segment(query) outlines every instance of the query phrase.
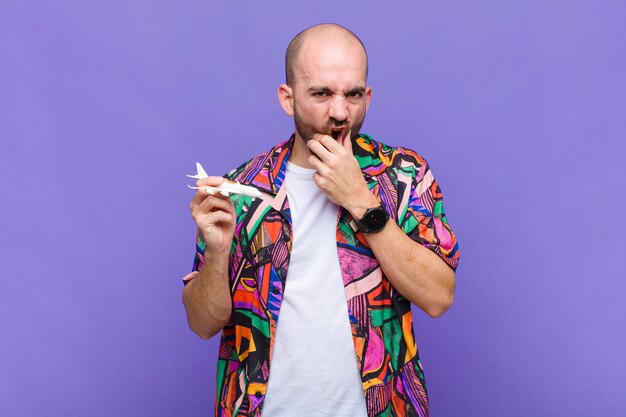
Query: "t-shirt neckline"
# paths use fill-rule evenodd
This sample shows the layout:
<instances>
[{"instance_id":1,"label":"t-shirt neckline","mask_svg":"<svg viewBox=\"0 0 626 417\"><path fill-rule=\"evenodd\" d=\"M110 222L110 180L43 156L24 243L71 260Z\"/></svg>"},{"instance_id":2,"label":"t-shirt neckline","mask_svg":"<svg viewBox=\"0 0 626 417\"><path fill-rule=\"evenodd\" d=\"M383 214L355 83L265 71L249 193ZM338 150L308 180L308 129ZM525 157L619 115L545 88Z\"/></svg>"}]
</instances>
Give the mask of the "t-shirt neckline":
<instances>
[{"instance_id":1,"label":"t-shirt neckline","mask_svg":"<svg viewBox=\"0 0 626 417\"><path fill-rule=\"evenodd\" d=\"M287 161L286 170L292 173L302 175L311 175L317 171L315 169L305 168L297 165L289 161Z\"/></svg>"}]
</instances>

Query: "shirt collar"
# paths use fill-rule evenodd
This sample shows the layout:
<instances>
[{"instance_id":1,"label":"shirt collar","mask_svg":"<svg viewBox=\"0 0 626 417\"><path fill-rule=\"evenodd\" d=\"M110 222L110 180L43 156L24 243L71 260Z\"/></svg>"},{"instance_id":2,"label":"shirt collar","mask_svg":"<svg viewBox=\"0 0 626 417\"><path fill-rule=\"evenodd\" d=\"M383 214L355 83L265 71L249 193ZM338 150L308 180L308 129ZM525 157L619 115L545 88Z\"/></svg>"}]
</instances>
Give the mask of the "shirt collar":
<instances>
[{"instance_id":1,"label":"shirt collar","mask_svg":"<svg viewBox=\"0 0 626 417\"><path fill-rule=\"evenodd\" d=\"M240 182L253 186L261 191L275 196L279 194L284 182L287 163L293 146L295 142L295 134L292 134L290 138L276 145L259 160L252 162L253 166L248 166L243 175L239 177ZM353 144L353 150L366 182L376 181L376 175L380 173L381 167L380 161L376 156L377 144L367 135L361 134Z\"/></svg>"},{"instance_id":2,"label":"shirt collar","mask_svg":"<svg viewBox=\"0 0 626 417\"><path fill-rule=\"evenodd\" d=\"M241 178L241 182L247 184L251 185L257 188L261 191L274 195L278 194L284 181L286 166L288 160L295 140L295 135L292 135L290 138L273 147L270 151L266 153L260 161L256 161L255 165L261 167L258 169L252 169Z\"/></svg>"}]
</instances>

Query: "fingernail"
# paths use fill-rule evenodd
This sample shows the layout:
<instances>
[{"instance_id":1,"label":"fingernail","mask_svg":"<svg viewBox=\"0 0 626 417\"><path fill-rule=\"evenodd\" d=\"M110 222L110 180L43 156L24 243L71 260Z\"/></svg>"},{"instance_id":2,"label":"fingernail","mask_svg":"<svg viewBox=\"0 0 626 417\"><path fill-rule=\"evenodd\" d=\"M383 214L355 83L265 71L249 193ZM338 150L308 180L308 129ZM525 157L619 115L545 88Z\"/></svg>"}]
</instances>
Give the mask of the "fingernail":
<instances>
[{"instance_id":1,"label":"fingernail","mask_svg":"<svg viewBox=\"0 0 626 417\"><path fill-rule=\"evenodd\" d=\"M198 272L196 271L182 278L184 282L185 281L189 281L196 277L198 274Z\"/></svg>"}]
</instances>

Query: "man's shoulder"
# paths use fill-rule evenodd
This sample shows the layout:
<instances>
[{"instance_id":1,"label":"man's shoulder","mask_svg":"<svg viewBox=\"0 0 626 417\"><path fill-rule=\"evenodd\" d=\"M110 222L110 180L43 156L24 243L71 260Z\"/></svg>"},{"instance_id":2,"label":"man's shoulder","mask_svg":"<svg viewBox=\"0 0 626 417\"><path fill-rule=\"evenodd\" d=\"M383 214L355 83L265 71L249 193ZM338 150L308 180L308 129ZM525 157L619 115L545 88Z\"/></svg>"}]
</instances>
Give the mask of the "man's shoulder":
<instances>
[{"instance_id":1,"label":"man's shoulder","mask_svg":"<svg viewBox=\"0 0 626 417\"><path fill-rule=\"evenodd\" d=\"M273 171L277 165L282 164L283 160L289 151L291 138L281 142L269 149L254 156L237 167L226 173L224 177L232 181L238 181L243 184L247 184L254 180L261 171Z\"/></svg>"},{"instance_id":2,"label":"man's shoulder","mask_svg":"<svg viewBox=\"0 0 626 417\"><path fill-rule=\"evenodd\" d=\"M391 146L381 141L375 140L371 136L364 134L360 134L353 148L354 154L360 165L362 170L371 175L379 175L389 169L413 170L418 171L427 165L427 161L419 154L415 151L406 147L400 146Z\"/></svg>"},{"instance_id":3,"label":"man's shoulder","mask_svg":"<svg viewBox=\"0 0 626 417\"><path fill-rule=\"evenodd\" d=\"M223 176L232 181L246 182L247 173L249 173L249 168L253 166L262 165L262 162L266 160L268 155L272 152L268 150L253 157L246 161L236 168L232 169Z\"/></svg>"}]
</instances>

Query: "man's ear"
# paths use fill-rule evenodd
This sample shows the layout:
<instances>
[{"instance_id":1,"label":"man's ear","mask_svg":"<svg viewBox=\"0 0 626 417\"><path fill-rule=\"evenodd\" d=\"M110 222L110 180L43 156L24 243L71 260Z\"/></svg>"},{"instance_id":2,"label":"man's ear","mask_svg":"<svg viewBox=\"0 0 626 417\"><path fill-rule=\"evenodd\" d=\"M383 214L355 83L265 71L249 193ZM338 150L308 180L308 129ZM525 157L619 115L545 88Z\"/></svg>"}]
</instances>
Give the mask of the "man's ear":
<instances>
[{"instance_id":1,"label":"man's ear","mask_svg":"<svg viewBox=\"0 0 626 417\"><path fill-rule=\"evenodd\" d=\"M365 93L366 103L366 112L369 108L370 102L371 100L372 90L370 86L367 86L366 89Z\"/></svg>"},{"instance_id":2,"label":"man's ear","mask_svg":"<svg viewBox=\"0 0 626 417\"><path fill-rule=\"evenodd\" d=\"M294 102L293 91L291 87L286 84L281 84L278 88L278 98L281 106L287 115L293 116L294 112Z\"/></svg>"}]
</instances>

